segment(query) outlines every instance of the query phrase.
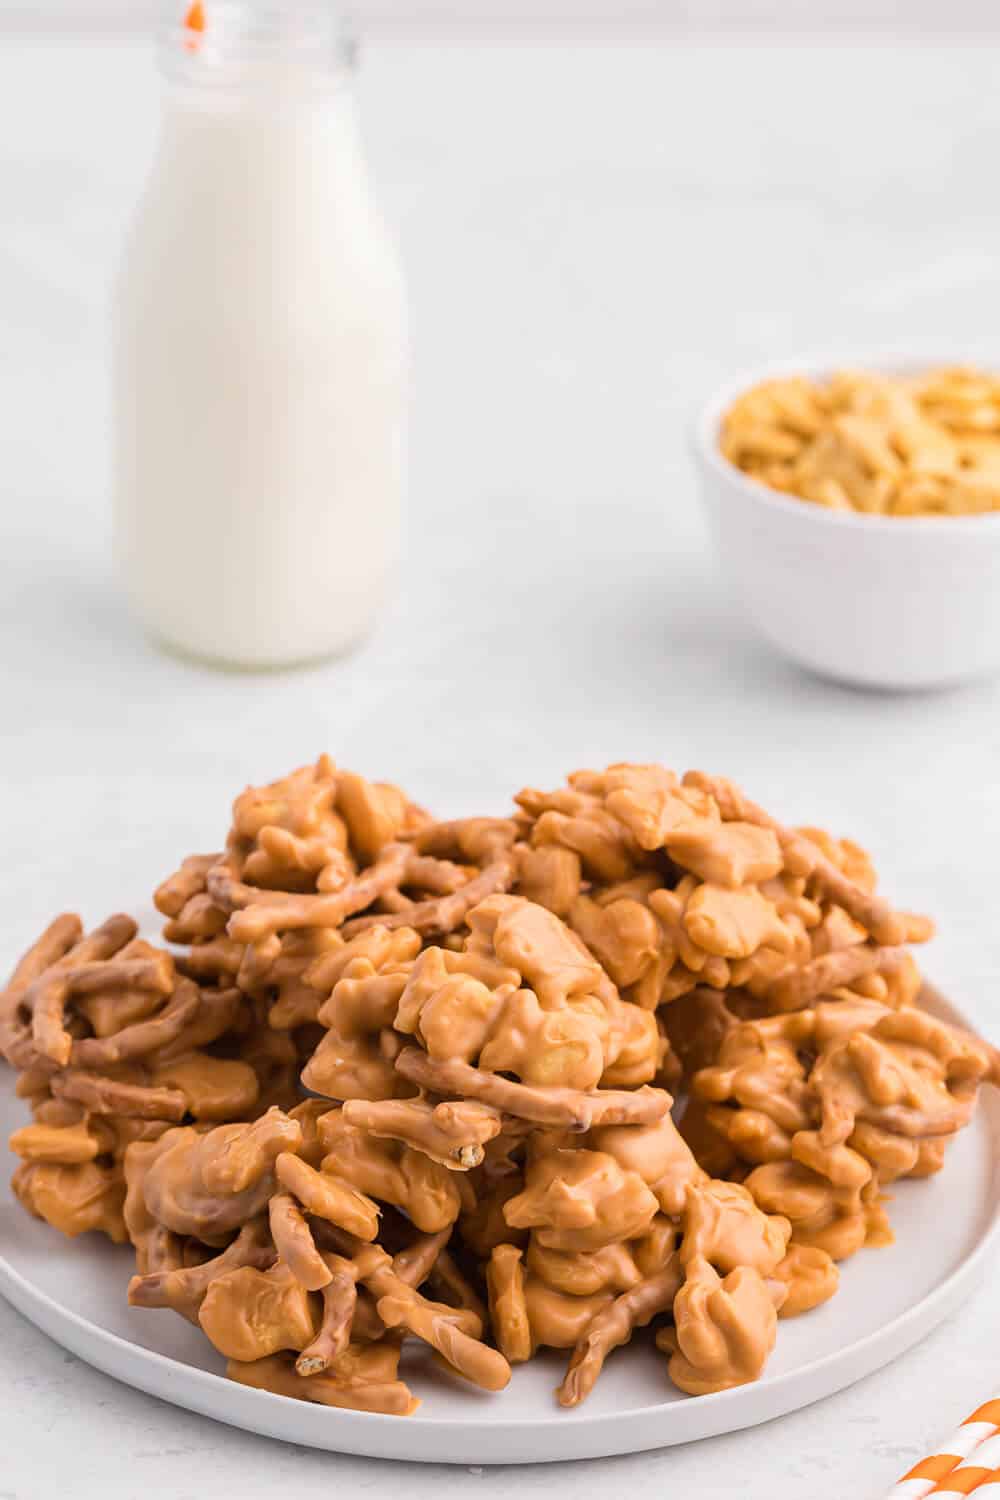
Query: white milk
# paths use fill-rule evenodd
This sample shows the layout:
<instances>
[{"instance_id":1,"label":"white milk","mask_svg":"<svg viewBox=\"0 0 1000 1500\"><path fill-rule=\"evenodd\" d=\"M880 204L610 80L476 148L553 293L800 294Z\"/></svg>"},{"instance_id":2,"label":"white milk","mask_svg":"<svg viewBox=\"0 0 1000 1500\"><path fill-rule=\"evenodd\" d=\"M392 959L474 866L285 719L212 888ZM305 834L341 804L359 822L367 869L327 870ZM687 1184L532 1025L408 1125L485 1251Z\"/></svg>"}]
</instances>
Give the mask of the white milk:
<instances>
[{"instance_id":1,"label":"white milk","mask_svg":"<svg viewBox=\"0 0 1000 1500\"><path fill-rule=\"evenodd\" d=\"M162 138L120 276L116 349L116 549L132 606L153 636L185 652L239 666L277 666L341 651L368 633L384 600L398 547L405 356L404 298L395 254L376 210L357 132L349 80L327 32L327 6L296 0L249 4L206 0L206 32L173 36L167 44L169 86Z\"/></svg>"}]
</instances>

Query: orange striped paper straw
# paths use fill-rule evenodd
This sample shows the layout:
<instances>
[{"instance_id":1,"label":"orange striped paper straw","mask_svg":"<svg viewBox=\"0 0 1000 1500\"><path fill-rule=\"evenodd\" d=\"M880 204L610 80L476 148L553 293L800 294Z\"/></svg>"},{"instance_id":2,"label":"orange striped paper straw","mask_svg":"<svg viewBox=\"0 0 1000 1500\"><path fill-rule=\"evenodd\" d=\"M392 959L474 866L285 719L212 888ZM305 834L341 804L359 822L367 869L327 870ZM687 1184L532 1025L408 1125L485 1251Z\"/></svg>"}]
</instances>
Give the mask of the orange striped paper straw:
<instances>
[{"instance_id":1,"label":"orange striped paper straw","mask_svg":"<svg viewBox=\"0 0 1000 1500\"><path fill-rule=\"evenodd\" d=\"M973 1493L986 1499L990 1490L994 1497L1000 1496L1000 1433L978 1445L967 1458L963 1461L931 1491L931 1500L936 1496L947 1497L967 1496Z\"/></svg>"},{"instance_id":2,"label":"orange striped paper straw","mask_svg":"<svg viewBox=\"0 0 1000 1500\"><path fill-rule=\"evenodd\" d=\"M897 1482L886 1496L884 1500L920 1500L933 1495L963 1495L997 1481L996 1467L1000 1462L1000 1457L992 1457L992 1464L983 1465L979 1460L986 1444L992 1452L1000 1453L1000 1442L994 1450L994 1444L1000 1436L1000 1397L990 1400L970 1415L936 1453L922 1460ZM957 1482L970 1484L971 1488L961 1489L947 1488L958 1470L978 1470L978 1477L973 1485L971 1472ZM1000 1500L1000 1490L994 1490L997 1495Z\"/></svg>"}]
</instances>

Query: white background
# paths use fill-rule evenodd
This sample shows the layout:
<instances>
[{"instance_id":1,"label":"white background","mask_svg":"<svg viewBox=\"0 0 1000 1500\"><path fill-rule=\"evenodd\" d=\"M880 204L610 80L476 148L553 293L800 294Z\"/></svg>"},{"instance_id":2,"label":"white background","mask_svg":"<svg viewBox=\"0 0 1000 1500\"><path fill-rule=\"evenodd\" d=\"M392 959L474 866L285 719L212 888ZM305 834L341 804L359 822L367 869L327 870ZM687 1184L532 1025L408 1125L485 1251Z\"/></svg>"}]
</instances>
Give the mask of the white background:
<instances>
[{"instance_id":1,"label":"white background","mask_svg":"<svg viewBox=\"0 0 1000 1500\"><path fill-rule=\"evenodd\" d=\"M997 30L997 10L992 0L840 0L341 0L340 10L352 17L364 33L389 35L468 34L514 35L544 31L561 35L599 30L604 35L705 30L768 32L795 29L808 33L862 28L883 30L892 35ZM84 33L90 30L141 31L151 17L167 12L173 0L0 0L0 23L27 29L46 28Z\"/></svg>"},{"instance_id":2,"label":"white background","mask_svg":"<svg viewBox=\"0 0 1000 1500\"><path fill-rule=\"evenodd\" d=\"M744 364L833 342L846 352L886 342L980 344L995 334L1000 306L999 98L995 52L975 42L893 43L843 36L822 45L782 38L650 43L371 44L359 80L363 120L381 195L408 267L415 339L409 561L399 596L375 640L353 660L280 677L225 677L160 656L126 620L109 572L107 531L107 301L120 235L152 151L158 101L153 69L140 44L1 43L0 67L0 784L4 788L2 958L9 959L57 909L79 908L92 920L142 897L183 852L217 842L233 792L327 749L370 774L395 776L441 813L501 809L520 783L554 784L570 767L646 756L728 772L790 820L821 822L869 843L897 900L941 921L927 970L1000 1040L997 850L1000 845L1000 690L989 683L944 696L889 697L837 689L800 674L747 637L719 586L702 527L683 431L702 392ZM666 1500L871 1500L999 1382L1000 1285L993 1285L921 1347L851 1391L752 1433L631 1460L501 1474L409 1469L282 1448L157 1404L73 1362L0 1303L2 1492L21 1500L65 1492L85 1497L393 1495L602 1495L640 1488ZM905 1261L885 1250L886 1276L905 1276Z\"/></svg>"}]
</instances>

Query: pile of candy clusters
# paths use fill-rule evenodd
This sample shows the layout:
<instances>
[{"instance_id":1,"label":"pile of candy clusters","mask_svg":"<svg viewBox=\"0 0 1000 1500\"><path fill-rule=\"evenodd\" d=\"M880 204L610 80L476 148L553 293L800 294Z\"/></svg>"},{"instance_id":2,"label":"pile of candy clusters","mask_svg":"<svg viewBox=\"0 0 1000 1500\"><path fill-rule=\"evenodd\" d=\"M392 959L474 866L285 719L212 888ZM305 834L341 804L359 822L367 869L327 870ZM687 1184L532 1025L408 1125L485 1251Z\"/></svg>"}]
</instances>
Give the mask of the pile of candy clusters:
<instances>
[{"instance_id":1,"label":"pile of candy clusters","mask_svg":"<svg viewBox=\"0 0 1000 1500\"><path fill-rule=\"evenodd\" d=\"M812 1309L837 1290L837 1261L890 1237L881 1194L886 1183L939 1170L948 1140L969 1120L981 1081L1000 1082L994 1049L919 1008L920 978L907 946L931 936L927 920L896 911L879 895L864 851L816 830L783 828L725 780L632 764L576 773L556 792L521 791L512 817L435 822L394 786L372 783L323 759L237 799L224 852L190 857L155 893L168 948L143 942L130 918L117 915L86 936L77 917L59 916L22 959L0 1000L0 1046L35 1117L10 1142L22 1159L13 1183L25 1208L71 1236L94 1229L135 1247L132 1305L172 1309L201 1326L238 1382L327 1405L406 1415L417 1405L397 1369L403 1339L423 1340L454 1375L495 1391L541 1346L571 1351L558 1400L572 1406L587 1396L610 1352L655 1318L671 1382L697 1395L758 1378L775 1341L777 1319ZM670 1112L679 1085L688 1099L679 1127Z\"/></svg>"}]
</instances>

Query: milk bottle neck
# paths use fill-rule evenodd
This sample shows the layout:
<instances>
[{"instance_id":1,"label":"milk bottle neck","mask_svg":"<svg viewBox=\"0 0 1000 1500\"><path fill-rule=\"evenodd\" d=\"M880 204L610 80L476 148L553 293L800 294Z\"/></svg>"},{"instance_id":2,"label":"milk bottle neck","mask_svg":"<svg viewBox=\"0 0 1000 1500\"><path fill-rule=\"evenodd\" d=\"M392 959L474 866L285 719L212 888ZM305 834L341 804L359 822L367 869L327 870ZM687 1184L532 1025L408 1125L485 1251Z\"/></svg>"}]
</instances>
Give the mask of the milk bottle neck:
<instances>
[{"instance_id":1,"label":"milk bottle neck","mask_svg":"<svg viewBox=\"0 0 1000 1500\"><path fill-rule=\"evenodd\" d=\"M194 0L181 23L169 26L161 37L160 62L166 77L191 99L196 93L233 104L240 98L290 103L326 88L353 65L355 48L342 23L333 0Z\"/></svg>"}]
</instances>

